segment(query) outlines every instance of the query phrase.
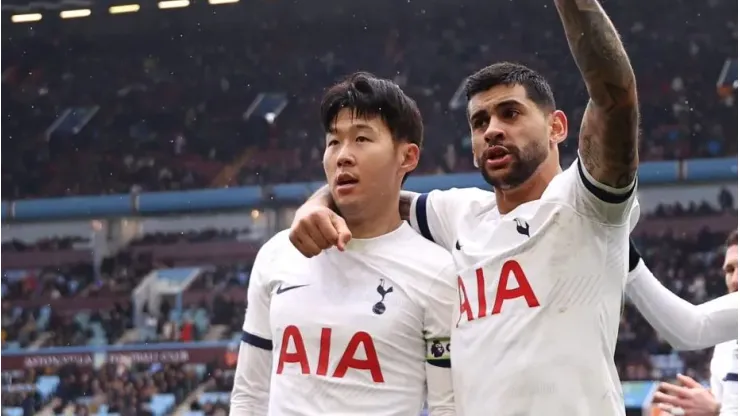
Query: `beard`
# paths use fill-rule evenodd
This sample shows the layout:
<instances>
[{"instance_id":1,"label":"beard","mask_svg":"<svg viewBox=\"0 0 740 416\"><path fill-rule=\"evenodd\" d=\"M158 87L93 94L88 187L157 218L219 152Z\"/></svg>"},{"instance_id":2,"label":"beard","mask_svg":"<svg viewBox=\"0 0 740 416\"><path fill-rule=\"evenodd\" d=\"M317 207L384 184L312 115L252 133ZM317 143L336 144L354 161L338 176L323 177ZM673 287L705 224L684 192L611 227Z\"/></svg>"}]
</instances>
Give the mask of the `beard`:
<instances>
[{"instance_id":1,"label":"beard","mask_svg":"<svg viewBox=\"0 0 740 416\"><path fill-rule=\"evenodd\" d=\"M512 159L507 172L504 176L495 176L490 174L486 168L486 161L482 153L477 164L484 179L488 184L497 189L512 189L521 185L529 179L546 159L548 155L547 147L540 144L536 141L532 141L522 148L506 147Z\"/></svg>"}]
</instances>

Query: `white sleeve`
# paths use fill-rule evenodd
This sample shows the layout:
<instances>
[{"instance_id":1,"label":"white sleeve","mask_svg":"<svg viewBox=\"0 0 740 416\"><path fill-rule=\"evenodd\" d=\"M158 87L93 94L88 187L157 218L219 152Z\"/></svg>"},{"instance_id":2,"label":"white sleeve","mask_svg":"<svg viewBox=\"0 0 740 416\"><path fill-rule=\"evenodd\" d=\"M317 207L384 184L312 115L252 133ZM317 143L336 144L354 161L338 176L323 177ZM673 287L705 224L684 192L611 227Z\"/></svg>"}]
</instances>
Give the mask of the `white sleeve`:
<instances>
[{"instance_id":1,"label":"white sleeve","mask_svg":"<svg viewBox=\"0 0 740 416\"><path fill-rule=\"evenodd\" d=\"M722 380L722 396L721 400L717 400L721 403L721 409L720 416L738 416L738 345L736 340L728 350L730 365L726 374Z\"/></svg>"},{"instance_id":2,"label":"white sleeve","mask_svg":"<svg viewBox=\"0 0 740 416\"><path fill-rule=\"evenodd\" d=\"M729 294L697 306L692 304L681 298L662 285L640 259L634 270L630 271L626 291L628 297L654 329L675 348L681 350L693 350L707 348L720 343L738 338L738 293Z\"/></svg>"},{"instance_id":3,"label":"white sleeve","mask_svg":"<svg viewBox=\"0 0 740 416\"><path fill-rule=\"evenodd\" d=\"M272 340L269 315L271 293L265 274L273 258L272 252L274 244L269 241L258 252L250 277L247 299L247 307L237 365L235 373L233 390L231 396L230 415L237 416L263 416L268 414L269 392L272 368Z\"/></svg>"},{"instance_id":4,"label":"white sleeve","mask_svg":"<svg viewBox=\"0 0 740 416\"><path fill-rule=\"evenodd\" d=\"M716 346L713 353L713 356L710 362L710 389L715 398L718 403L722 403L723 399L723 382L724 374L722 374L722 360L719 354L721 354L722 350L721 346Z\"/></svg>"},{"instance_id":5,"label":"white sleeve","mask_svg":"<svg viewBox=\"0 0 740 416\"><path fill-rule=\"evenodd\" d=\"M442 279L434 281L426 299L424 314L424 334L426 342L426 375L428 411L430 416L447 416L455 414L455 410L450 361L450 333L454 318L454 313L457 294L456 288L453 284L455 278L454 267L451 266L441 273Z\"/></svg>"},{"instance_id":6,"label":"white sleeve","mask_svg":"<svg viewBox=\"0 0 740 416\"><path fill-rule=\"evenodd\" d=\"M571 205L575 211L589 218L605 224L619 225L629 221L631 230L635 226L639 215L636 197L636 180L627 187L619 189L610 187L599 182L585 169L578 157L569 168L555 178L543 195L543 199L559 199Z\"/></svg>"},{"instance_id":7,"label":"white sleeve","mask_svg":"<svg viewBox=\"0 0 740 416\"><path fill-rule=\"evenodd\" d=\"M493 193L476 188L454 188L447 190L434 190L428 193L423 193L416 196L411 205L410 214L410 225L425 238L447 249L448 251L452 251L456 243L458 235L458 222L462 215L475 203L490 197Z\"/></svg>"}]
</instances>

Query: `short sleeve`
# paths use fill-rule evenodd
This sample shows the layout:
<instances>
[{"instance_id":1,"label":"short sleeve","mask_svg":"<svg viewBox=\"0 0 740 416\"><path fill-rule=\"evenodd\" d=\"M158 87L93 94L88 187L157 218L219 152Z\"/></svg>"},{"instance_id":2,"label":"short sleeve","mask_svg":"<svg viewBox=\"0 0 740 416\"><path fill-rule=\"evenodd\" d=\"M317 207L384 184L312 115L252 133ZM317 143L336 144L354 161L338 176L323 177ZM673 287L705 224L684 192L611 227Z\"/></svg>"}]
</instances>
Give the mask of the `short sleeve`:
<instances>
[{"instance_id":1,"label":"short sleeve","mask_svg":"<svg viewBox=\"0 0 740 416\"><path fill-rule=\"evenodd\" d=\"M428 193L419 194L412 203L410 213L410 224L418 232L427 239L445 248L449 251L453 251L457 238L459 224L463 217L474 206L491 199L494 193L476 188L453 188L448 190L435 190Z\"/></svg>"},{"instance_id":2,"label":"short sleeve","mask_svg":"<svg viewBox=\"0 0 740 416\"><path fill-rule=\"evenodd\" d=\"M712 358L710 362L710 389L716 400L721 403L723 398L723 380L724 374L722 374L722 359L720 356L724 346L721 344L715 347Z\"/></svg>"},{"instance_id":3,"label":"short sleeve","mask_svg":"<svg viewBox=\"0 0 740 416\"><path fill-rule=\"evenodd\" d=\"M640 213L636 195L636 180L627 187L620 189L610 187L600 183L587 171L578 157L569 168L555 178L543 195L543 199L558 200L570 206L578 213L597 222L613 225L621 225L629 222L630 230L635 227Z\"/></svg>"}]
</instances>

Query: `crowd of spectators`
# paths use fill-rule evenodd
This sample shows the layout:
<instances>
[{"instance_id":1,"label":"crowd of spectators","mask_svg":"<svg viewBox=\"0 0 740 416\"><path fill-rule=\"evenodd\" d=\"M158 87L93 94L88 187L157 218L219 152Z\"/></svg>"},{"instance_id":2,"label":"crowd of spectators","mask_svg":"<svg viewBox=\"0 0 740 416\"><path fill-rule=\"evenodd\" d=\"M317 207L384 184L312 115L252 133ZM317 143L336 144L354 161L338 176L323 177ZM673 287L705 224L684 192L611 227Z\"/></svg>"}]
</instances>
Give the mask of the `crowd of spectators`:
<instances>
[{"instance_id":1,"label":"crowd of spectators","mask_svg":"<svg viewBox=\"0 0 740 416\"><path fill-rule=\"evenodd\" d=\"M130 246L136 246L156 244L163 245L176 244L180 242L196 243L201 242L226 241L236 240L240 234L248 234L250 229L207 229L205 230L192 230L177 232L156 232L146 234L130 242Z\"/></svg>"},{"instance_id":2,"label":"crowd of spectators","mask_svg":"<svg viewBox=\"0 0 740 416\"><path fill-rule=\"evenodd\" d=\"M177 310L166 300L160 303L158 311L154 311L145 306L143 311L144 319L144 324L141 330L141 337L131 340L131 343L148 342L195 342L204 340L210 329L217 325L223 325L227 330L221 334L221 339L230 338L232 334L240 333L246 304L246 292L244 291L244 297L236 301L225 298L217 292L212 298L184 306L181 311ZM200 287L189 287L189 290L198 290ZM246 289L246 285L241 288Z\"/></svg>"},{"instance_id":3,"label":"crowd of spectators","mask_svg":"<svg viewBox=\"0 0 740 416\"><path fill-rule=\"evenodd\" d=\"M24 410L23 414L34 414L46 406L55 414L87 415L112 413L122 416L150 416L154 414L151 403L154 396L164 394L173 394L176 403L182 402L203 380L203 374L189 365L177 364L106 364L99 368L69 364L58 367L50 367L37 371L31 369L16 373L12 380L14 385L29 387L10 392L4 392L2 399L2 408L19 407ZM42 396L31 388L44 376L55 378L54 390Z\"/></svg>"},{"instance_id":4,"label":"crowd of spectators","mask_svg":"<svg viewBox=\"0 0 740 416\"><path fill-rule=\"evenodd\" d=\"M4 271L2 278L2 299L28 299L41 296L47 296L53 299L64 297L74 297L95 281L93 268L91 263L79 263L54 267L46 267L39 270L24 270Z\"/></svg>"},{"instance_id":5,"label":"crowd of spectators","mask_svg":"<svg viewBox=\"0 0 740 416\"><path fill-rule=\"evenodd\" d=\"M89 243L89 240L81 237L53 237L34 241L32 244L18 240L3 241L2 246L2 252L18 252L41 251L67 250L74 249L76 245Z\"/></svg>"},{"instance_id":6,"label":"crowd of spectators","mask_svg":"<svg viewBox=\"0 0 740 416\"><path fill-rule=\"evenodd\" d=\"M2 371L2 408L20 408L24 416L27 414L34 414L40 410L45 402L41 392L37 389L36 384L37 379L40 374L34 369L29 369L25 371Z\"/></svg>"},{"instance_id":7,"label":"crowd of spectators","mask_svg":"<svg viewBox=\"0 0 740 416\"><path fill-rule=\"evenodd\" d=\"M292 9L240 4L209 12L183 10L171 21L166 13L155 19L146 19L123 35L97 32L92 17L86 29L67 27L63 34L40 23L29 37L17 24L3 38L3 106L5 126L2 189L4 200L31 197L183 189L226 184L259 184L322 178L323 132L318 128L317 101L326 85L359 68L393 79L418 101L426 122L426 149L418 172L448 172L472 169L464 110L449 105L464 76L496 60L507 59L531 65L550 78L560 107L567 111L575 135L587 97L578 71L571 58L555 11L533 0L463 4L438 2L432 8L416 1L397 6L379 2L371 8L325 0L332 13L318 16ZM641 159L648 160L737 155L736 101L718 98L715 82L726 58L736 55L737 29L733 3L721 0L633 1L607 6L631 56L640 89L643 133ZM234 182L217 180L224 165L239 160ZM245 120L245 114L259 93L283 93L277 98L262 98L252 117ZM259 115L280 108L284 97L288 104L272 125ZM576 148L572 139L564 145L563 153L572 159ZM46 131L60 114L67 114L57 128ZM392 7L394 19L388 19L387 7Z\"/></svg>"},{"instance_id":8,"label":"crowd of spectators","mask_svg":"<svg viewBox=\"0 0 740 416\"><path fill-rule=\"evenodd\" d=\"M737 213L737 209L734 195L727 188L722 188L717 197L716 204L712 204L708 201L702 201L698 203L693 201L688 204L675 203L671 204L660 204L653 210L647 213L647 218L672 218L689 217L708 216L725 213Z\"/></svg>"}]
</instances>

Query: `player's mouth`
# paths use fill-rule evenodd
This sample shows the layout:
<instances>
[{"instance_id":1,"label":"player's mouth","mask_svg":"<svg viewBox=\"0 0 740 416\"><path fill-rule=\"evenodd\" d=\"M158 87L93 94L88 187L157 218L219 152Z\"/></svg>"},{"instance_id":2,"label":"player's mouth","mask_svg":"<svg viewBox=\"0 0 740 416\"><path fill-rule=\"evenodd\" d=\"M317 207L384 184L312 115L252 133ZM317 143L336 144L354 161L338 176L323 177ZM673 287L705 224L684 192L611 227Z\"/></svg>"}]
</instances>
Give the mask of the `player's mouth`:
<instances>
[{"instance_id":1,"label":"player's mouth","mask_svg":"<svg viewBox=\"0 0 740 416\"><path fill-rule=\"evenodd\" d=\"M499 169L504 167L512 161L513 157L507 148L499 145L495 145L490 147L484 151L484 157L487 169Z\"/></svg>"},{"instance_id":2,"label":"player's mouth","mask_svg":"<svg viewBox=\"0 0 740 416\"><path fill-rule=\"evenodd\" d=\"M335 184L337 193L341 195L347 194L352 192L358 183L358 179L352 175L348 173L341 173L336 177Z\"/></svg>"}]
</instances>

